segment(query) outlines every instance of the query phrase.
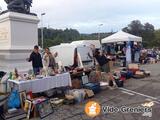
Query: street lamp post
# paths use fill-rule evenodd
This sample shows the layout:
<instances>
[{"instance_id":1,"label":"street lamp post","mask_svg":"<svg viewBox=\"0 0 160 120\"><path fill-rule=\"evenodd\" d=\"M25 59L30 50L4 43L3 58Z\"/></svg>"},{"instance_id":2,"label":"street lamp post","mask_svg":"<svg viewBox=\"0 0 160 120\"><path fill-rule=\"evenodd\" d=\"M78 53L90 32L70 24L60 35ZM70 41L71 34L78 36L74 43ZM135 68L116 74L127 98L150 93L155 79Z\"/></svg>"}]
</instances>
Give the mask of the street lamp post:
<instances>
[{"instance_id":1,"label":"street lamp post","mask_svg":"<svg viewBox=\"0 0 160 120\"><path fill-rule=\"evenodd\" d=\"M42 46L41 44L42 50L44 47L44 42L43 29L43 17L45 14L46 13L42 13L41 16L41 42Z\"/></svg>"},{"instance_id":2,"label":"street lamp post","mask_svg":"<svg viewBox=\"0 0 160 120\"><path fill-rule=\"evenodd\" d=\"M101 44L101 38L100 27L104 25L103 24L99 24L98 27L99 31L98 29L98 39L100 42Z\"/></svg>"}]
</instances>

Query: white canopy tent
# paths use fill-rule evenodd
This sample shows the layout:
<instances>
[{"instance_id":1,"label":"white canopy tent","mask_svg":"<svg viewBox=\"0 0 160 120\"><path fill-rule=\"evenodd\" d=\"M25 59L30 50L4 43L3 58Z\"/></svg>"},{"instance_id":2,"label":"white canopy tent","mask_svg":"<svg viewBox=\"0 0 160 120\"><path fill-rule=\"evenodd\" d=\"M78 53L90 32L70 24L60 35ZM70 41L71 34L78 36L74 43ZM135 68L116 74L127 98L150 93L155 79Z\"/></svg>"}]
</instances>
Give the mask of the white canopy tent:
<instances>
[{"instance_id":1,"label":"white canopy tent","mask_svg":"<svg viewBox=\"0 0 160 120\"><path fill-rule=\"evenodd\" d=\"M74 41L70 44L77 45L84 45L89 46L94 45L96 47L94 48L99 48L100 50L101 46L100 41L98 40L81 40L77 41Z\"/></svg>"},{"instance_id":2,"label":"white canopy tent","mask_svg":"<svg viewBox=\"0 0 160 120\"><path fill-rule=\"evenodd\" d=\"M133 35L130 34L122 31L120 31L110 36L103 39L102 38L102 43L109 43L124 42L131 41L138 42L142 42L142 37L140 37Z\"/></svg>"}]
</instances>

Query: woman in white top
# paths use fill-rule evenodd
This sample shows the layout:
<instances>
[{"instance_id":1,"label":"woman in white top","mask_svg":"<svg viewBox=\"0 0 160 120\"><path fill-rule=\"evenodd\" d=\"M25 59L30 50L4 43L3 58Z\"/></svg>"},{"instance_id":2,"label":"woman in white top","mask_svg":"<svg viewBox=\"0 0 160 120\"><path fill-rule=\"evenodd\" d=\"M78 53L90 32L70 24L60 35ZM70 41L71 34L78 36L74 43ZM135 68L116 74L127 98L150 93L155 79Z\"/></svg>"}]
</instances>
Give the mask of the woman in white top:
<instances>
[{"instance_id":1,"label":"woman in white top","mask_svg":"<svg viewBox=\"0 0 160 120\"><path fill-rule=\"evenodd\" d=\"M57 55L57 53L54 54L54 55L50 52L49 48L46 48L45 51L45 53L43 57L43 64L45 71L52 70L52 71L55 70L56 63L55 58Z\"/></svg>"}]
</instances>

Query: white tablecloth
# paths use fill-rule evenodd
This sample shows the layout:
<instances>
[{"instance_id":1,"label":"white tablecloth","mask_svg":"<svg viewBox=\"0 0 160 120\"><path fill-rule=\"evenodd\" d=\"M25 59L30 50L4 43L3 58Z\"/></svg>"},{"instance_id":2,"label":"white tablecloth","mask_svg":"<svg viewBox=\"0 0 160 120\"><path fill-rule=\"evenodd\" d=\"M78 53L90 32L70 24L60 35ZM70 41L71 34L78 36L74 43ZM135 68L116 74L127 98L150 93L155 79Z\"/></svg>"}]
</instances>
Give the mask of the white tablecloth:
<instances>
[{"instance_id":1,"label":"white tablecloth","mask_svg":"<svg viewBox=\"0 0 160 120\"><path fill-rule=\"evenodd\" d=\"M30 80L20 81L12 80L8 80L8 81L10 85L10 87L11 87L18 90L19 91L28 91L26 92L32 91L32 93L44 92L45 91L55 88L63 87L68 86L72 86L70 74L69 73L65 73L63 74L59 74L55 76L51 76L40 79Z\"/></svg>"}]
</instances>

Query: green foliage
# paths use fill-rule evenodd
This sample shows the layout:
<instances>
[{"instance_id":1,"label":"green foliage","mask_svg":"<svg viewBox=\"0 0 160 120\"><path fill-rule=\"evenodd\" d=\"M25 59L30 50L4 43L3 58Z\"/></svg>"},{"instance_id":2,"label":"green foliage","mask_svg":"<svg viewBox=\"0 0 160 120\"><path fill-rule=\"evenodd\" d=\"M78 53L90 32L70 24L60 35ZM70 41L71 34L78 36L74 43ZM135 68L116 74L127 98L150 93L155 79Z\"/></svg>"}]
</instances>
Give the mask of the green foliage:
<instances>
[{"instance_id":1,"label":"green foliage","mask_svg":"<svg viewBox=\"0 0 160 120\"><path fill-rule=\"evenodd\" d=\"M73 41L80 40L97 40L98 38L98 33L86 34L80 34L77 30L73 29L65 29L65 30L49 28L44 28L43 32L44 36L44 47L48 47L60 44L61 43L69 43ZM126 27L122 29L124 31L143 38L143 46L146 47L159 47L160 45L160 28L159 30L155 30L153 25L149 23L142 24L139 20L134 20ZM100 34L101 38L102 39L108 36L113 34L113 32L108 32L110 33L102 33ZM39 46L40 45L41 47L41 29L38 29Z\"/></svg>"},{"instance_id":2,"label":"green foliage","mask_svg":"<svg viewBox=\"0 0 160 120\"><path fill-rule=\"evenodd\" d=\"M98 33L88 34L80 34L77 30L73 29L66 29L64 30L48 28L44 28L43 30L44 40L44 47L49 47L57 45L61 43L69 43L73 41L80 40L97 40L98 38ZM38 29L38 32L39 44L41 47L41 29ZM104 38L114 33L101 33L101 38Z\"/></svg>"},{"instance_id":3,"label":"green foliage","mask_svg":"<svg viewBox=\"0 0 160 120\"><path fill-rule=\"evenodd\" d=\"M98 33L93 33L91 34L82 34L80 35L80 39L78 40L98 40ZM114 34L111 32L107 33L100 33L101 40L102 39L106 37L109 37L107 36Z\"/></svg>"},{"instance_id":4,"label":"green foliage","mask_svg":"<svg viewBox=\"0 0 160 120\"><path fill-rule=\"evenodd\" d=\"M158 47L160 46L160 29L155 31L154 32L155 38L152 44L153 46Z\"/></svg>"},{"instance_id":5,"label":"green foliage","mask_svg":"<svg viewBox=\"0 0 160 120\"><path fill-rule=\"evenodd\" d=\"M52 46L57 45L63 42L67 43L71 42L75 40L78 40L80 37L80 35L78 31L73 29L69 29L61 30L49 28L50 29L45 28L43 29L44 39L44 47L48 47ZM38 35L39 41L39 45L41 45L41 29L38 29Z\"/></svg>"},{"instance_id":6,"label":"green foliage","mask_svg":"<svg viewBox=\"0 0 160 120\"><path fill-rule=\"evenodd\" d=\"M149 23L142 24L139 20L135 20L131 22L127 27L123 28L123 31L130 33L134 35L139 36L143 38L143 43L144 47L152 47L155 43L155 33L154 35L155 30L153 25Z\"/></svg>"}]
</instances>

